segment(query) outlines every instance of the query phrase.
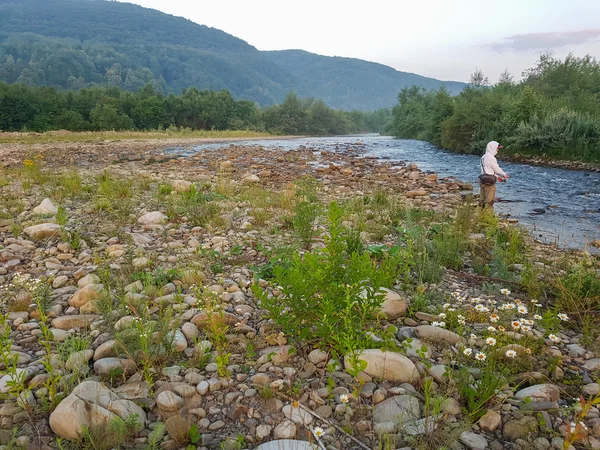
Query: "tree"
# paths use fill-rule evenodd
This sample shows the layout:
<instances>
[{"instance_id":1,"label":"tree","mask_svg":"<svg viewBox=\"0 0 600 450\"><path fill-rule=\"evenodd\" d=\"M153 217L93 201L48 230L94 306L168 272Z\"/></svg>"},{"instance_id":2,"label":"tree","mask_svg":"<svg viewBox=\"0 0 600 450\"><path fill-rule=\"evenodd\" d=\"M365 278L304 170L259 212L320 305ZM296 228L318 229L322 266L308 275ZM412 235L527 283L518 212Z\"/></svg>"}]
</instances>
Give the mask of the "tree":
<instances>
[{"instance_id":1,"label":"tree","mask_svg":"<svg viewBox=\"0 0 600 450\"><path fill-rule=\"evenodd\" d=\"M473 74L472 72L470 79L470 83L472 86L477 88L489 86L489 81L488 77L484 75L483 71L479 69L475 69L477 70Z\"/></svg>"},{"instance_id":2,"label":"tree","mask_svg":"<svg viewBox=\"0 0 600 450\"><path fill-rule=\"evenodd\" d=\"M107 103L99 103L90 113L91 122L94 129L100 131L113 130L115 131L133 129L133 123L128 116L118 111L115 105Z\"/></svg>"}]
</instances>

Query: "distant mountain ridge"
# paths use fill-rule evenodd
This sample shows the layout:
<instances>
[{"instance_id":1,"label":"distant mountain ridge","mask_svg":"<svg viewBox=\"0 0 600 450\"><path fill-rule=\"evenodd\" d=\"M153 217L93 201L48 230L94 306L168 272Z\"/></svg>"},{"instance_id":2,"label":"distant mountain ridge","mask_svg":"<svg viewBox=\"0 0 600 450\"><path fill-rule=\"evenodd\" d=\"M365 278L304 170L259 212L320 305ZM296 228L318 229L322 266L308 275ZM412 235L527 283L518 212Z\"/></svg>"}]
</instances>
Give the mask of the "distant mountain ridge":
<instances>
[{"instance_id":1,"label":"distant mountain ridge","mask_svg":"<svg viewBox=\"0 0 600 450\"><path fill-rule=\"evenodd\" d=\"M369 110L393 106L400 89L415 84L430 90L445 85L451 93L458 93L465 85L457 82L446 82L396 70L384 65L351 58L326 57L299 50L261 52L244 41L219 30L195 23L189 20L128 3L81 0L0 0L0 81L52 86L73 89L97 85L112 85L135 91L149 83L166 93L178 93L191 86L214 90L229 89L235 97L256 101L262 105L280 103L288 92L293 91L303 97L321 98L332 107L349 110L354 109Z\"/></svg>"}]
</instances>

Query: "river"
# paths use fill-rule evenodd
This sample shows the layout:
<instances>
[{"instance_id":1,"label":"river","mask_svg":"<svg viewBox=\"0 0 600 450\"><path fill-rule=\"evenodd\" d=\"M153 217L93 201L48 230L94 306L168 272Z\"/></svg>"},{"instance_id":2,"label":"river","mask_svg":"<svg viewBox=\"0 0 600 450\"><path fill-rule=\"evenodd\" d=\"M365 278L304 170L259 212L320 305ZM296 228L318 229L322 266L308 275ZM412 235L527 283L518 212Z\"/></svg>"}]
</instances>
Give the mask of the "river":
<instances>
[{"instance_id":1,"label":"river","mask_svg":"<svg viewBox=\"0 0 600 450\"><path fill-rule=\"evenodd\" d=\"M516 219L528 228L534 237L548 243L555 243L560 247L590 250L588 243L600 239L600 173L553 168L513 162L504 162L498 154L499 164L510 176L508 183L498 183L496 211L503 216ZM426 142L413 140L395 139L391 137L375 135L242 141L234 145L259 146L276 150L291 150L302 146L320 151L342 152L351 146L353 150L360 148L364 151L364 155L394 162L416 163L421 170L438 173L441 177L452 176L472 184L478 193L479 157L475 155L463 155L441 150ZM170 152L194 153L204 150L216 150L231 143L197 145L185 151L181 149L166 149Z\"/></svg>"}]
</instances>

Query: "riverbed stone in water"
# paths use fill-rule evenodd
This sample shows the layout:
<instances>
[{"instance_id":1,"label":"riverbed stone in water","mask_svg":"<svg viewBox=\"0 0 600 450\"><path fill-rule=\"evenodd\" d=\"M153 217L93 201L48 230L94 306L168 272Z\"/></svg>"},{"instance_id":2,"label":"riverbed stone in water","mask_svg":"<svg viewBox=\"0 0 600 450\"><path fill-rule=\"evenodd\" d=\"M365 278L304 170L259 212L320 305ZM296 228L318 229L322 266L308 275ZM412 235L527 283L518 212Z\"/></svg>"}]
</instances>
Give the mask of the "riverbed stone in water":
<instances>
[{"instance_id":1,"label":"riverbed stone in water","mask_svg":"<svg viewBox=\"0 0 600 450\"><path fill-rule=\"evenodd\" d=\"M415 365L412 361L405 356L398 353L390 352L384 352L378 349L368 349L359 351L359 359L367 363L364 371L367 375L389 381L402 382L410 383L418 379L419 375ZM350 355L346 355L344 362L347 371L352 371L352 365Z\"/></svg>"},{"instance_id":2,"label":"riverbed stone in water","mask_svg":"<svg viewBox=\"0 0 600 450\"><path fill-rule=\"evenodd\" d=\"M135 414L138 418L137 425L134 426L136 432L142 431L146 417L144 410L131 401L122 399L102 384L94 381L84 381L75 388L70 395L61 402L51 414L49 420L50 426L56 435L68 440L78 440L83 438L83 428L100 429L104 431L103 435L105 439L110 440L111 433L107 433L109 424L113 421L128 418Z\"/></svg>"}]
</instances>

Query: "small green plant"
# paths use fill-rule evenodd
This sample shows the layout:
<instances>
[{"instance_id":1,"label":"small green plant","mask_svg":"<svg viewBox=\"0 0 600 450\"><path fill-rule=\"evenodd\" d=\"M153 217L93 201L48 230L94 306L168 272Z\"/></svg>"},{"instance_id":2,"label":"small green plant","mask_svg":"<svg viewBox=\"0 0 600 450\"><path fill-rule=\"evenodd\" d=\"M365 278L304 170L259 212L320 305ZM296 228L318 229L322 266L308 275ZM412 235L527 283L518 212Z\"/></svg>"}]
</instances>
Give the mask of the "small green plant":
<instances>
[{"instance_id":1,"label":"small green plant","mask_svg":"<svg viewBox=\"0 0 600 450\"><path fill-rule=\"evenodd\" d=\"M56 223L63 228L65 227L68 221L68 216L66 210L63 206L59 206L56 215L55 214L56 219Z\"/></svg>"},{"instance_id":2,"label":"small green plant","mask_svg":"<svg viewBox=\"0 0 600 450\"><path fill-rule=\"evenodd\" d=\"M321 209L321 205L317 193L317 183L315 179L311 178L303 178L296 183L296 188L293 224L294 231L302 244L307 248L313 238L314 228Z\"/></svg>"},{"instance_id":3,"label":"small green plant","mask_svg":"<svg viewBox=\"0 0 600 450\"><path fill-rule=\"evenodd\" d=\"M189 433L190 442L193 444L197 444L201 441L202 437L202 435L198 430L198 428L196 424L192 424L190 428Z\"/></svg>"}]
</instances>

